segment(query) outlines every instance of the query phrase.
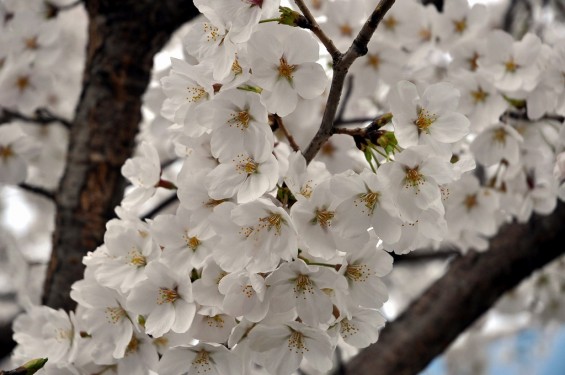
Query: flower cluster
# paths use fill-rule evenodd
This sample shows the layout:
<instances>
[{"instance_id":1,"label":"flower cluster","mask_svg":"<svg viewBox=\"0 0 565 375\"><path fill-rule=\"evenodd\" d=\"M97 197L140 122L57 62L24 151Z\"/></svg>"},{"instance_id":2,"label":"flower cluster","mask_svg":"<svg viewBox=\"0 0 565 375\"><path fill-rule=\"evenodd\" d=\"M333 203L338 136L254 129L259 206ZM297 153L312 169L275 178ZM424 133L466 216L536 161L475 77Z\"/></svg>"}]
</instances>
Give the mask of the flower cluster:
<instances>
[{"instance_id":1,"label":"flower cluster","mask_svg":"<svg viewBox=\"0 0 565 375\"><path fill-rule=\"evenodd\" d=\"M337 344L363 348L376 341L385 320L379 311L389 294L381 278L392 270L391 252L404 253L427 247L452 246L462 250L486 250L488 238L508 219L528 220L532 213L548 214L555 208L558 197L565 198L565 133L563 122L565 47L547 44L531 33L516 41L505 32L488 30L485 6L469 6L465 0L448 1L442 13L411 0L399 0L386 15L368 46L368 53L352 65L349 91L336 122L335 133L312 162L302 155L319 125L331 74L325 68L330 57L319 53L319 44L311 32L283 23L277 0L194 0L205 19L191 25L183 39L186 59L172 59L170 70L160 78L163 96L153 107L160 124L170 124L162 142L141 142L138 155L127 161L121 172L133 185L117 211L120 218L108 222L104 244L84 258L85 277L73 286L72 297L79 305L72 316L45 308L34 307L16 323L17 360L38 356L38 343L52 343L47 373L96 373L177 375L186 373L249 374L259 365L270 374L289 375L305 364L319 371L329 371ZM342 50L347 47L375 6L373 0L320 2L328 16L322 27ZM161 189L175 189L180 203L176 211L141 221L136 210ZM158 146L179 160L180 170L168 180L163 177ZM361 129L346 128L343 116L367 117L369 125ZM48 321L50 330L35 329L35 325ZM0 98L8 106L21 101Z\"/></svg>"}]
</instances>

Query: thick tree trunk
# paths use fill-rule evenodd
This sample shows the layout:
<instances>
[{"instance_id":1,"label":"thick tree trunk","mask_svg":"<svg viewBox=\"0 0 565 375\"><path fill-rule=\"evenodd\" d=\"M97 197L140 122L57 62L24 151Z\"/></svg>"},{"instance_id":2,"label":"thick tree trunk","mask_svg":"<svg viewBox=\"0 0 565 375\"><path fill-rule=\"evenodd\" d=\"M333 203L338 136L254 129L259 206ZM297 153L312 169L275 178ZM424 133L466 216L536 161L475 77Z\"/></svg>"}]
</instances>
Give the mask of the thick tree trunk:
<instances>
[{"instance_id":1,"label":"thick tree trunk","mask_svg":"<svg viewBox=\"0 0 565 375\"><path fill-rule=\"evenodd\" d=\"M114 208L121 200L125 185L120 170L126 159L132 155L141 115L140 111L142 96L148 85L154 56L165 44L174 30L199 13L191 2L179 0L88 0L85 2L89 18L89 37L82 92L70 132L70 139L65 172L56 196L57 212L52 254L46 279L43 300L46 305L56 308L73 309L75 304L69 297L71 284L83 276L82 256L95 249L103 242L106 222L114 216Z\"/></svg>"}]
</instances>

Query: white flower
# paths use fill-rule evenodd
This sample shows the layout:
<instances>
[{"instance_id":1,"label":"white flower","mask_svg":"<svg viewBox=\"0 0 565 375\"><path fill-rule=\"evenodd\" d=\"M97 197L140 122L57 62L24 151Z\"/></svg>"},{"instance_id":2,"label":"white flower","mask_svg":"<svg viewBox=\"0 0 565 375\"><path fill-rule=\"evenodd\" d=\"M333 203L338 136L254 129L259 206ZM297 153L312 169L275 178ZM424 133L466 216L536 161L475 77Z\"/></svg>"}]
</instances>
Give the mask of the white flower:
<instances>
[{"instance_id":1,"label":"white flower","mask_svg":"<svg viewBox=\"0 0 565 375\"><path fill-rule=\"evenodd\" d=\"M392 257L381 248L383 247L377 247L374 237L360 250L347 253L344 265L342 265L339 271L346 279L348 283L348 293L347 298L349 307L354 307L362 306L370 308L380 308L384 302L388 299L388 293L385 285L380 279L388 274L392 269Z\"/></svg>"},{"instance_id":2,"label":"white flower","mask_svg":"<svg viewBox=\"0 0 565 375\"><path fill-rule=\"evenodd\" d=\"M516 130L509 126L504 124L498 124L483 131L477 136L471 144L470 148L477 162L485 166L490 166L498 163L504 160L512 165L517 164L520 158L520 153L519 144L523 141L522 137Z\"/></svg>"},{"instance_id":3,"label":"white flower","mask_svg":"<svg viewBox=\"0 0 565 375\"><path fill-rule=\"evenodd\" d=\"M380 173L375 174L368 170L364 170L361 174L344 175L336 176L332 181L332 191L344 199L336 208L336 218L332 225L338 234L346 238L363 238L368 239L367 229L372 227L374 232L386 242L393 242L399 239L400 233L400 223L398 219L398 210L394 204L391 195L386 188L387 182L383 181L384 175Z\"/></svg>"},{"instance_id":4,"label":"white flower","mask_svg":"<svg viewBox=\"0 0 565 375\"><path fill-rule=\"evenodd\" d=\"M268 111L283 117L293 112L296 108L299 97L305 99L312 99L322 94L326 87L327 77L321 65L316 62L319 56L319 47L317 42L307 31L282 25L267 24L260 27L250 40L248 47L251 58L252 74L252 80L263 88L261 95Z\"/></svg>"},{"instance_id":5,"label":"white flower","mask_svg":"<svg viewBox=\"0 0 565 375\"><path fill-rule=\"evenodd\" d=\"M199 122L204 126L212 129L211 150L215 158L226 159L232 157L256 144L274 144L273 135L269 127L266 109L259 99L259 95L234 89L220 93L212 100L202 105L199 109Z\"/></svg>"},{"instance_id":6,"label":"white flower","mask_svg":"<svg viewBox=\"0 0 565 375\"><path fill-rule=\"evenodd\" d=\"M153 145L147 142L142 142L139 148L139 155L127 160L121 170L123 175L134 184L134 189L125 196L121 204L127 208L132 208L145 202L155 194L156 188L160 180L161 171L160 160L157 151Z\"/></svg>"},{"instance_id":7,"label":"white flower","mask_svg":"<svg viewBox=\"0 0 565 375\"><path fill-rule=\"evenodd\" d=\"M440 143L453 143L459 141L469 132L469 120L462 114L455 112L458 104L460 93L451 83L439 83L428 86L421 96L415 85L407 81L401 81L397 85L390 100L391 110L393 116L392 120L396 137L400 146L405 148L426 142L421 139L428 137Z\"/></svg>"},{"instance_id":8,"label":"white flower","mask_svg":"<svg viewBox=\"0 0 565 375\"><path fill-rule=\"evenodd\" d=\"M196 311L196 306L193 302L190 278L185 274L179 274L172 269L155 260L145 268L147 279L136 285L129 294L127 301L128 310L146 316L145 323L145 332L155 337L159 337L171 330L178 333L186 332L190 327Z\"/></svg>"},{"instance_id":9,"label":"white flower","mask_svg":"<svg viewBox=\"0 0 565 375\"><path fill-rule=\"evenodd\" d=\"M542 44L540 39L533 34L529 33L525 35L521 41L514 41L512 36L500 30L495 30L487 37L487 54L478 60L479 66L486 73L494 80L494 85L499 89L505 92L509 92L520 90L530 91L538 84L540 77L540 70L536 63Z\"/></svg>"},{"instance_id":10,"label":"white flower","mask_svg":"<svg viewBox=\"0 0 565 375\"><path fill-rule=\"evenodd\" d=\"M218 208L215 213L216 218L213 222L213 229L221 235L221 240L214 250L214 258L223 269L230 271L239 271L244 268L253 273L268 272L275 269L281 260L290 261L297 253L297 233L290 217L285 210L264 199L260 199L238 206L227 204Z\"/></svg>"},{"instance_id":11,"label":"white flower","mask_svg":"<svg viewBox=\"0 0 565 375\"><path fill-rule=\"evenodd\" d=\"M202 266L206 258L211 255L215 242L213 239L214 234L210 229L195 225L189 212L182 208L178 208L176 215L158 215L151 224L151 230L156 242L162 247L161 262L174 269L180 272L188 273L193 268L198 268Z\"/></svg>"},{"instance_id":12,"label":"white flower","mask_svg":"<svg viewBox=\"0 0 565 375\"><path fill-rule=\"evenodd\" d=\"M4 125L0 127L0 184L18 184L26 180L28 168L27 167L29 160L36 154L38 150L31 138L21 131L20 127L14 124Z\"/></svg>"},{"instance_id":13,"label":"white flower","mask_svg":"<svg viewBox=\"0 0 565 375\"><path fill-rule=\"evenodd\" d=\"M332 313L332 303L328 295L321 289L336 289L346 292L346 280L335 271L325 267L311 266L306 265L301 259L293 262L285 263L271 274L268 276L266 281L272 290L271 309L281 312L292 310L295 306L299 317L308 325L315 326L320 323L326 323L330 320Z\"/></svg>"},{"instance_id":14,"label":"white flower","mask_svg":"<svg viewBox=\"0 0 565 375\"><path fill-rule=\"evenodd\" d=\"M50 308L46 306L31 306L24 314L20 315L15 319L13 327L14 333L14 340L19 344L16 348L14 354L15 361L26 361L35 358L43 358L47 357L54 363L71 363L73 360L73 349L76 344L76 339L78 335L74 328L72 313L70 318L62 309L56 310Z\"/></svg>"},{"instance_id":15,"label":"white flower","mask_svg":"<svg viewBox=\"0 0 565 375\"><path fill-rule=\"evenodd\" d=\"M209 373L219 375L232 375L241 374L241 362L235 355L223 346L200 343L196 346L185 347L181 348L174 348L164 353L159 363L158 369L158 373L162 375L177 375L181 374L194 375Z\"/></svg>"},{"instance_id":16,"label":"white flower","mask_svg":"<svg viewBox=\"0 0 565 375\"><path fill-rule=\"evenodd\" d=\"M271 154L272 148L272 144L253 144L252 148L237 155L232 158L220 159L220 164L207 175L209 196L216 200L229 198L236 196L239 203L246 203L258 198L268 191L272 190L275 186L278 180L278 164L275 157Z\"/></svg>"},{"instance_id":17,"label":"white flower","mask_svg":"<svg viewBox=\"0 0 565 375\"><path fill-rule=\"evenodd\" d=\"M130 317L125 310L125 298L115 290L101 286L91 279L84 279L73 284L71 293L71 297L81 305L85 307L81 317L85 323L86 331L91 336L89 339L100 344L113 346L113 350L111 354L113 358L123 358L127 348L132 338L134 326ZM111 353L107 348L106 352Z\"/></svg>"},{"instance_id":18,"label":"white flower","mask_svg":"<svg viewBox=\"0 0 565 375\"><path fill-rule=\"evenodd\" d=\"M258 353L257 362L266 368L270 374L285 375L291 375L299 366L304 358L316 369L324 372L330 370L332 365L331 357L333 349L329 336L324 332L297 322L288 322L287 324L274 326L259 325L254 327L249 334L249 346L251 350Z\"/></svg>"},{"instance_id":19,"label":"white flower","mask_svg":"<svg viewBox=\"0 0 565 375\"><path fill-rule=\"evenodd\" d=\"M384 327L386 321L379 311L373 309L358 308L354 309L351 317L344 317L329 330L335 329L346 343L358 348L363 348L377 341L379 334L379 329Z\"/></svg>"},{"instance_id":20,"label":"white flower","mask_svg":"<svg viewBox=\"0 0 565 375\"><path fill-rule=\"evenodd\" d=\"M379 168L378 172L384 174L388 184L388 191L392 192L394 201L399 210L402 219L411 222L416 221L422 210L433 210L443 215L444 209L441 200L440 184L444 184L454 180L455 174L449 162L435 156L431 149L426 146L419 146L407 149L396 155L395 161L391 163L386 163Z\"/></svg>"},{"instance_id":21,"label":"white flower","mask_svg":"<svg viewBox=\"0 0 565 375\"><path fill-rule=\"evenodd\" d=\"M120 221L117 225L108 225L107 231L104 239L108 255L107 261L100 261L96 267L94 275L96 280L101 284L111 288L118 289L123 293L127 293L139 282L146 278L144 270L146 265L159 255L151 238L147 229L141 230L132 226L129 222Z\"/></svg>"},{"instance_id":22,"label":"white flower","mask_svg":"<svg viewBox=\"0 0 565 375\"><path fill-rule=\"evenodd\" d=\"M312 161L308 166L301 152L294 152L289 157L289 167L284 178L285 182L292 193L297 200L305 199L309 199L315 187L321 182L327 179L331 176L324 164L318 161Z\"/></svg>"},{"instance_id":23,"label":"white flower","mask_svg":"<svg viewBox=\"0 0 565 375\"><path fill-rule=\"evenodd\" d=\"M221 293L225 295L222 308L227 314L236 317L242 316L252 322L259 322L265 317L268 311L269 305L268 299L265 298L267 289L264 278L258 274L237 273L233 273L223 278L219 284L219 289Z\"/></svg>"}]
</instances>

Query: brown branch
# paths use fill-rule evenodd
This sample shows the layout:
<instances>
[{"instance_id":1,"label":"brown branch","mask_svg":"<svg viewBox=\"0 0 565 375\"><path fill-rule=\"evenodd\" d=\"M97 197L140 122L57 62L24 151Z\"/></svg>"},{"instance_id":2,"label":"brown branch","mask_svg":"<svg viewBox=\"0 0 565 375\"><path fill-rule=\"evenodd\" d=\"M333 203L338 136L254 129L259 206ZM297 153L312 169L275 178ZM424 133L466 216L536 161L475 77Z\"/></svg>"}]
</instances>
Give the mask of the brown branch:
<instances>
[{"instance_id":1,"label":"brown branch","mask_svg":"<svg viewBox=\"0 0 565 375\"><path fill-rule=\"evenodd\" d=\"M276 114L272 114L274 115L270 115L272 121L275 129L280 129L283 133L288 141L293 151L300 151L300 148L292 135L284 125L282 118Z\"/></svg>"},{"instance_id":2,"label":"brown branch","mask_svg":"<svg viewBox=\"0 0 565 375\"><path fill-rule=\"evenodd\" d=\"M57 201L56 227L53 239L53 249L44 286L43 303L51 307L72 310L76 304L68 297L72 283L83 276L82 258L88 251L92 251L103 242L106 222L114 216L114 208L121 201L125 185L120 169L128 157L133 154L135 139L141 119L142 96L149 83L154 55L163 47L174 30L187 21L199 14L193 3L182 0L88 0L84 2L90 20L86 62L83 81L83 88L71 129L65 172L56 195Z\"/></svg>"},{"instance_id":3,"label":"brown branch","mask_svg":"<svg viewBox=\"0 0 565 375\"><path fill-rule=\"evenodd\" d=\"M156 206L148 212L141 217L142 220L153 218L154 216L166 208L174 203L178 202L178 198L176 193L170 196L161 202Z\"/></svg>"},{"instance_id":4,"label":"brown branch","mask_svg":"<svg viewBox=\"0 0 565 375\"><path fill-rule=\"evenodd\" d=\"M347 87L340 107L338 112L337 113L336 118L334 122L334 127L336 123L340 123L343 119L346 109L348 103L351 97L351 95L353 91L353 77L349 76L347 80Z\"/></svg>"},{"instance_id":5,"label":"brown branch","mask_svg":"<svg viewBox=\"0 0 565 375\"><path fill-rule=\"evenodd\" d=\"M395 254L391 254L394 260L394 265L415 265L420 264L424 262L435 261L444 261L461 256L459 252L454 250L445 250L420 250L411 252L411 253L399 255Z\"/></svg>"},{"instance_id":6,"label":"brown branch","mask_svg":"<svg viewBox=\"0 0 565 375\"><path fill-rule=\"evenodd\" d=\"M37 195L45 198L54 202L55 200L55 195L53 192L37 186L30 185L26 183L22 183L18 185L18 187L26 191Z\"/></svg>"},{"instance_id":7,"label":"brown branch","mask_svg":"<svg viewBox=\"0 0 565 375\"><path fill-rule=\"evenodd\" d=\"M350 67L357 58L367 53L367 46L378 25L386 13L394 4L395 0L381 0L373 12L364 25L348 50L341 58L334 62L333 68L334 72L327 103L319 130L308 147L304 155L308 163L313 159L324 143L328 140L331 135L337 109L339 105L341 94L346 76Z\"/></svg>"},{"instance_id":8,"label":"brown branch","mask_svg":"<svg viewBox=\"0 0 565 375\"><path fill-rule=\"evenodd\" d=\"M336 47L331 39L324 32L321 28L308 8L305 4L303 0L295 0L296 4L303 14L309 24L307 28L311 30L318 38L325 47L330 55L331 55L334 62L338 61L342 57L342 53Z\"/></svg>"},{"instance_id":9,"label":"brown branch","mask_svg":"<svg viewBox=\"0 0 565 375\"><path fill-rule=\"evenodd\" d=\"M527 224L514 223L504 226L490 242L490 249L483 253L471 252L454 260L445 275L438 280L405 310L398 318L383 329L377 343L363 350L347 364L347 374L407 375L419 373L438 355L444 351L454 339L492 306L502 295L515 287L532 273L565 253L565 232L562 227L565 220L565 203L559 203L557 208L551 215L545 216L534 215Z\"/></svg>"},{"instance_id":10,"label":"brown branch","mask_svg":"<svg viewBox=\"0 0 565 375\"><path fill-rule=\"evenodd\" d=\"M53 114L48 110L43 108L37 109L32 116L25 115L19 112L4 108L0 108L0 125L12 122L17 120L30 123L34 123L40 125L48 125L52 123L59 123L66 127L66 128L70 128L71 124L69 120L62 118Z\"/></svg>"}]
</instances>

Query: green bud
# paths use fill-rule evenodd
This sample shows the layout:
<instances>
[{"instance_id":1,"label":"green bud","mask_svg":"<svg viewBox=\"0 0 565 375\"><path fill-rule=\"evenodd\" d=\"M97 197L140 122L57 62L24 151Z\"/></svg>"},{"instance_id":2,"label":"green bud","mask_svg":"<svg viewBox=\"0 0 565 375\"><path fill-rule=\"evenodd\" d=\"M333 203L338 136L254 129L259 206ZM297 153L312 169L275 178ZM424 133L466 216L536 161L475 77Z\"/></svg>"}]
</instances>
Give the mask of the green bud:
<instances>
[{"instance_id":1,"label":"green bud","mask_svg":"<svg viewBox=\"0 0 565 375\"><path fill-rule=\"evenodd\" d=\"M42 368L48 360L48 358L39 358L28 361L22 367L27 370L26 375L31 375L35 373Z\"/></svg>"}]
</instances>

